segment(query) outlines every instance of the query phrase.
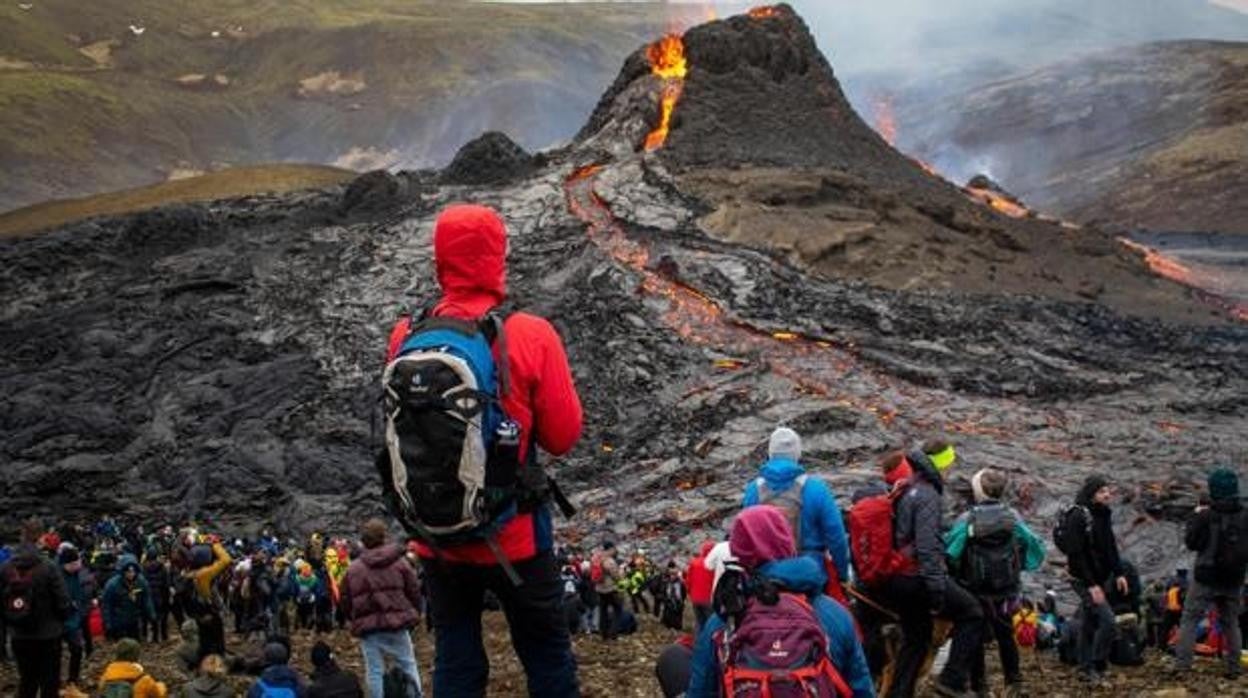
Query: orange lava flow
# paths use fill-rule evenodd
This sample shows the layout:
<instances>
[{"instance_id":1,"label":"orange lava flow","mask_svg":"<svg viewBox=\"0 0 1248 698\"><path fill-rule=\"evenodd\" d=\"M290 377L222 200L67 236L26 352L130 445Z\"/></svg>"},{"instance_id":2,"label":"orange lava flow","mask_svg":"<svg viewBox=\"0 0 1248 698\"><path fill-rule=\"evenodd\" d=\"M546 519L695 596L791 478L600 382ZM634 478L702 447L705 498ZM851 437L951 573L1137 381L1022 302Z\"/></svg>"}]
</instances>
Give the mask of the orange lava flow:
<instances>
[{"instance_id":1,"label":"orange lava flow","mask_svg":"<svg viewBox=\"0 0 1248 698\"><path fill-rule=\"evenodd\" d=\"M683 91L683 81L687 74L687 61L684 54L684 46L682 38L676 34L669 34L647 47L647 54L651 67L652 74L664 81L660 99L660 118L658 126L647 135L643 148L648 152L658 149L664 144L670 131L672 115Z\"/></svg>"},{"instance_id":2,"label":"orange lava flow","mask_svg":"<svg viewBox=\"0 0 1248 698\"><path fill-rule=\"evenodd\" d=\"M891 146L896 147L897 127L891 99L885 96L880 96L873 101L874 125L876 132Z\"/></svg>"},{"instance_id":3,"label":"orange lava flow","mask_svg":"<svg viewBox=\"0 0 1248 698\"><path fill-rule=\"evenodd\" d=\"M765 19L779 16L779 11L777 7L773 6L760 6L750 9L748 12L748 16L754 19Z\"/></svg>"},{"instance_id":4,"label":"orange lava flow","mask_svg":"<svg viewBox=\"0 0 1248 698\"><path fill-rule=\"evenodd\" d=\"M1027 218L1031 213L1029 209L1012 201L998 193L990 190L972 187L965 189L966 193L973 200L990 207L1006 216L1013 218Z\"/></svg>"},{"instance_id":5,"label":"orange lava flow","mask_svg":"<svg viewBox=\"0 0 1248 698\"><path fill-rule=\"evenodd\" d=\"M1143 253L1145 262L1153 272L1163 277L1188 286L1198 286L1193 273L1189 268L1177 261L1162 254L1154 249L1125 238L1119 238L1120 242L1127 247Z\"/></svg>"}]
</instances>

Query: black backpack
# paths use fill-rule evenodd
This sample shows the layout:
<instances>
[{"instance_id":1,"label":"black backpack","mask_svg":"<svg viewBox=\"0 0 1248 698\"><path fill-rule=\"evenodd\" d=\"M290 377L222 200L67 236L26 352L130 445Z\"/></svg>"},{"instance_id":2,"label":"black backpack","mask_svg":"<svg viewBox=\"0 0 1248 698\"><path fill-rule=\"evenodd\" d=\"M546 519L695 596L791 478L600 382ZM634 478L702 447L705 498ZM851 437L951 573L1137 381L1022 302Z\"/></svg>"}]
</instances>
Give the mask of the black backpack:
<instances>
[{"instance_id":1,"label":"black backpack","mask_svg":"<svg viewBox=\"0 0 1248 698\"><path fill-rule=\"evenodd\" d=\"M10 564L5 575L5 591L3 601L3 614L6 625L16 628L24 628L33 624L35 619L35 590L34 586L35 576L38 566L23 569L14 564Z\"/></svg>"},{"instance_id":2,"label":"black backpack","mask_svg":"<svg viewBox=\"0 0 1248 698\"><path fill-rule=\"evenodd\" d=\"M421 698L422 693L414 680L397 666L393 666L383 677L383 698Z\"/></svg>"},{"instance_id":3,"label":"black backpack","mask_svg":"<svg viewBox=\"0 0 1248 698\"><path fill-rule=\"evenodd\" d=\"M1233 582L1242 577L1244 568L1248 565L1248 531L1244 530L1245 524L1246 512L1215 514L1213 525L1214 564L1219 576L1227 577Z\"/></svg>"},{"instance_id":4,"label":"black backpack","mask_svg":"<svg viewBox=\"0 0 1248 698\"><path fill-rule=\"evenodd\" d=\"M1062 509L1053 532L1053 541L1058 550L1064 554L1070 556L1072 550L1078 546L1078 541L1090 539L1092 524L1092 516L1087 507L1079 504L1073 504Z\"/></svg>"},{"instance_id":5,"label":"black backpack","mask_svg":"<svg viewBox=\"0 0 1248 698\"><path fill-rule=\"evenodd\" d=\"M1133 619L1118 623L1114 637L1111 643L1107 660L1112 663L1119 666L1140 666L1144 664L1144 639L1138 620Z\"/></svg>"},{"instance_id":6,"label":"black backpack","mask_svg":"<svg viewBox=\"0 0 1248 698\"><path fill-rule=\"evenodd\" d=\"M1014 513L1007 507L1001 504L994 503L974 506L969 515L966 549L963 558L963 577L969 590L979 595L990 596L1007 596L1018 592L1021 567L1021 553L1014 532L1016 521Z\"/></svg>"}]
</instances>

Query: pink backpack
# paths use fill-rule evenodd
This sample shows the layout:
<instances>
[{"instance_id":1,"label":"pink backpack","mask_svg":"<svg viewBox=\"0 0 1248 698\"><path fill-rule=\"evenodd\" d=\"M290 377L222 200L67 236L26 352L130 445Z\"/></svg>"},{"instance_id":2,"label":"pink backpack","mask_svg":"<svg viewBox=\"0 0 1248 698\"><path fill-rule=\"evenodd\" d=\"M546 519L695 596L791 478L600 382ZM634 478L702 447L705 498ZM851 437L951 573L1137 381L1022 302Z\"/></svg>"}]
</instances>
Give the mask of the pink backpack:
<instances>
[{"instance_id":1,"label":"pink backpack","mask_svg":"<svg viewBox=\"0 0 1248 698\"><path fill-rule=\"evenodd\" d=\"M715 641L722 671L725 698L848 698L853 693L830 660L828 639L809 601L801 594L781 593L776 604L769 605L756 598L749 599L740 623L731 632L726 628L717 633Z\"/></svg>"}]
</instances>

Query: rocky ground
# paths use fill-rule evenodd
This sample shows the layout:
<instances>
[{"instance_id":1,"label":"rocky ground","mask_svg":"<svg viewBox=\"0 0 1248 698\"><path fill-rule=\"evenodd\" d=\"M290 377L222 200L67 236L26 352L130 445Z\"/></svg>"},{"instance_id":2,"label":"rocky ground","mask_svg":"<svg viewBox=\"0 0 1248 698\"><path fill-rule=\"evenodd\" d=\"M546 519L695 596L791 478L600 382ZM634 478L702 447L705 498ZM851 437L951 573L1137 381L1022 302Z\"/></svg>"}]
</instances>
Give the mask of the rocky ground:
<instances>
[{"instance_id":1,"label":"rocky ground","mask_svg":"<svg viewBox=\"0 0 1248 698\"><path fill-rule=\"evenodd\" d=\"M1106 685L1093 691L1079 689L1074 669L1060 664L1050 652L1024 656L1024 672L1032 695L1065 698L1080 696L1118 696L1174 698L1248 695L1248 685L1223 681L1214 662L1201 659L1191 676L1175 679L1166 672L1166 657L1150 651L1145 667L1114 669ZM678 635L648 618L642 618L639 633L608 643L587 635L576 638L576 652L583 695L587 698L657 698L661 696L654 678L654 663L660 651ZM485 614L487 652L491 659L490 697L508 698L526 694L524 673L510 646L505 621L500 613ZM143 664L149 673L175 689L190 679L177 667L176 640L158 646L144 645ZM343 631L323 636L334 649L340 665L363 676L362 661L356 643ZM295 635L292 665L305 676L311 671L310 648L320 638L309 633ZM418 657L427 688L431 679L432 651L429 635L421 629L416 634ZM98 679L109 656L106 645L85 662L84 676ZM17 676L11 664L0 664L0 694L13 695ZM254 678L236 675L231 681L241 696ZM244 646L234 638L229 640L230 652L242 651ZM995 652L989 650L990 671L995 672Z\"/></svg>"}]
</instances>

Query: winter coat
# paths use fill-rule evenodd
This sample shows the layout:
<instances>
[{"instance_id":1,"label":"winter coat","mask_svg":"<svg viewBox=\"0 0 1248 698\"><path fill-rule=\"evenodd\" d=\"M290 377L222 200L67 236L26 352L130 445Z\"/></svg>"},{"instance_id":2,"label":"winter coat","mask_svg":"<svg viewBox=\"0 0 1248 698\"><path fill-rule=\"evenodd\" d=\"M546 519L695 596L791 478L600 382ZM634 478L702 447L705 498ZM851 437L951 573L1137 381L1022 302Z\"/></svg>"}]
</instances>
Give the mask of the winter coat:
<instances>
[{"instance_id":1,"label":"winter coat","mask_svg":"<svg viewBox=\"0 0 1248 698\"><path fill-rule=\"evenodd\" d=\"M88 612L91 606L91 596L90 592L93 582L90 578L90 574L84 567L75 572L65 571L62 565L62 573L70 603L70 612L64 622L64 630L67 635L75 634L82 630Z\"/></svg>"},{"instance_id":2,"label":"winter coat","mask_svg":"<svg viewBox=\"0 0 1248 698\"><path fill-rule=\"evenodd\" d=\"M584 416L562 341L548 320L517 311L506 318L504 328L511 390L501 398L504 412L521 426L520 453L523 461L534 443L553 456L568 453L580 438ZM476 321L505 300L506 232L500 217L482 206L452 206L441 214L434 229L434 252L436 271L443 295L431 313L436 316ZM553 524L548 506L540 505L533 512L519 513L500 527L496 541L507 559L516 563L553 549ZM439 548L438 557L447 561L496 566L496 556L484 542ZM404 317L391 332L386 361L395 357L411 323ZM433 558L433 551L425 545L417 549L423 558Z\"/></svg>"},{"instance_id":3,"label":"winter coat","mask_svg":"<svg viewBox=\"0 0 1248 698\"><path fill-rule=\"evenodd\" d=\"M848 580L850 555L843 517L835 498L824 481L816 477L807 477L801 493L801 512L797 534L799 542L799 552L810 555L822 564L825 551L831 555L842 580ZM794 460L786 457L773 457L760 469L760 475L771 493L780 494L795 486L795 481L807 471ZM742 507L750 507L760 503L759 483L756 478L746 486Z\"/></svg>"},{"instance_id":4,"label":"winter coat","mask_svg":"<svg viewBox=\"0 0 1248 698\"><path fill-rule=\"evenodd\" d=\"M311 683L307 692L307 698L364 698L364 693L358 677L352 673L341 669L335 664L331 663L328 667L316 669L310 677Z\"/></svg>"},{"instance_id":5,"label":"winter coat","mask_svg":"<svg viewBox=\"0 0 1248 698\"><path fill-rule=\"evenodd\" d=\"M235 694L230 684L226 681L218 677L201 675L183 687L180 693L180 698L234 698Z\"/></svg>"},{"instance_id":6,"label":"winter coat","mask_svg":"<svg viewBox=\"0 0 1248 698\"><path fill-rule=\"evenodd\" d=\"M619 563L617 563L613 555L604 553L600 557L601 577L598 581L594 582L595 591L599 594L606 594L618 591L621 571Z\"/></svg>"},{"instance_id":7,"label":"winter coat","mask_svg":"<svg viewBox=\"0 0 1248 698\"><path fill-rule=\"evenodd\" d=\"M227 550L219 543L214 543L212 546L213 560L209 565L187 573L193 584L192 603L200 609L209 609L218 607L218 596L214 589L214 584L219 576L231 567L232 559Z\"/></svg>"},{"instance_id":8,"label":"winter coat","mask_svg":"<svg viewBox=\"0 0 1248 698\"><path fill-rule=\"evenodd\" d=\"M808 556L798 557L766 563L757 570L756 574L773 581L787 591L806 594L810 600L820 624L827 636L832 663L852 690L854 698L871 698L875 695L872 680L861 645L857 637L852 616L834 600L820 593L828 579L821 565ZM690 684L686 698L719 698L722 694L722 675L716 651L716 636L725 626L724 620L713 614L694 643Z\"/></svg>"},{"instance_id":9,"label":"winter coat","mask_svg":"<svg viewBox=\"0 0 1248 698\"><path fill-rule=\"evenodd\" d=\"M1011 508L1015 521L1014 532L1014 541L1022 547L1022 570L1033 571L1039 568L1045 559L1046 551L1045 544L1026 524L1018 513ZM968 511L959 516L951 529L946 535L946 554L951 561L960 561L965 551L968 539L970 512ZM986 499L981 505L992 505L998 502Z\"/></svg>"},{"instance_id":10,"label":"winter coat","mask_svg":"<svg viewBox=\"0 0 1248 698\"><path fill-rule=\"evenodd\" d=\"M60 637L64 630L64 622L71 614L71 603L61 571L32 545L24 544L17 549L11 558L0 566L0 600L5 597L11 574L31 575L33 611L28 623L20 625L8 625L7 630L10 638L16 640L48 640Z\"/></svg>"},{"instance_id":11,"label":"winter coat","mask_svg":"<svg viewBox=\"0 0 1248 698\"><path fill-rule=\"evenodd\" d=\"M256 683L251 686L247 694L247 698L262 698L263 691L260 685L261 682L272 688L289 688L293 690L298 698L306 698L307 690L301 677L287 665L273 665L264 669Z\"/></svg>"},{"instance_id":12,"label":"winter coat","mask_svg":"<svg viewBox=\"0 0 1248 698\"><path fill-rule=\"evenodd\" d=\"M168 692L165 684L155 680L152 676L148 675L142 665L133 662L115 661L107 665L99 684L99 689L102 694L106 684L119 681L133 683L133 698L166 698Z\"/></svg>"},{"instance_id":13,"label":"winter coat","mask_svg":"<svg viewBox=\"0 0 1248 698\"><path fill-rule=\"evenodd\" d=\"M706 557L714 547L714 543L708 541L703 544L700 555L690 562L685 575L685 584L688 590L689 599L692 604L706 606L711 605L714 579L713 570L707 569L705 565Z\"/></svg>"},{"instance_id":14,"label":"winter coat","mask_svg":"<svg viewBox=\"0 0 1248 698\"><path fill-rule=\"evenodd\" d=\"M1248 512L1238 499L1214 499L1210 507L1198 513L1188 521L1185 539L1187 548L1197 553L1193 576L1197 582L1215 589L1235 592L1241 589L1245 581L1246 569L1243 565L1233 568L1218 565L1216 559L1220 532L1234 526L1240 536L1248 536Z\"/></svg>"},{"instance_id":15,"label":"winter coat","mask_svg":"<svg viewBox=\"0 0 1248 698\"><path fill-rule=\"evenodd\" d=\"M158 561L154 560L143 564L143 575L151 592L153 605L159 612L169 608L170 604L171 576L167 565Z\"/></svg>"},{"instance_id":16,"label":"winter coat","mask_svg":"<svg viewBox=\"0 0 1248 698\"><path fill-rule=\"evenodd\" d=\"M906 484L906 491L895 502L894 531L894 543L897 550L917 560L919 576L923 579L928 595L928 603L934 607L942 604L948 577L945 554L946 550L941 534L943 485L941 476L925 453L915 450L905 456L915 471Z\"/></svg>"},{"instance_id":17,"label":"winter coat","mask_svg":"<svg viewBox=\"0 0 1248 698\"><path fill-rule=\"evenodd\" d=\"M408 630L419 623L420 589L417 573L405 557L405 550L396 543L366 550L349 566L341 592L340 604L345 616L349 619L351 633L357 637L380 631Z\"/></svg>"},{"instance_id":18,"label":"winter coat","mask_svg":"<svg viewBox=\"0 0 1248 698\"><path fill-rule=\"evenodd\" d=\"M1072 547L1068 554L1068 570L1076 583L1084 587L1104 585L1113 578L1123 575L1125 571L1112 526L1112 513L1109 507L1094 502L1093 497L1100 485L1084 487L1077 496L1076 503L1086 509L1091 516L1091 535L1072 535Z\"/></svg>"},{"instance_id":19,"label":"winter coat","mask_svg":"<svg viewBox=\"0 0 1248 698\"><path fill-rule=\"evenodd\" d=\"M138 628L143 618L155 619L155 610L148 585L138 568L138 564L133 562L128 564L107 583L101 597L101 610L106 629L111 633L126 629ZM123 575L128 568L136 571L136 577L131 584Z\"/></svg>"}]
</instances>

